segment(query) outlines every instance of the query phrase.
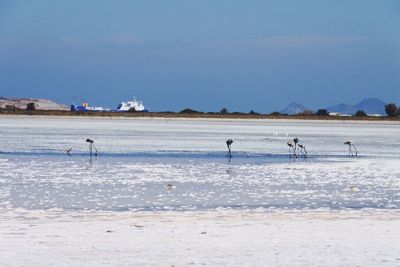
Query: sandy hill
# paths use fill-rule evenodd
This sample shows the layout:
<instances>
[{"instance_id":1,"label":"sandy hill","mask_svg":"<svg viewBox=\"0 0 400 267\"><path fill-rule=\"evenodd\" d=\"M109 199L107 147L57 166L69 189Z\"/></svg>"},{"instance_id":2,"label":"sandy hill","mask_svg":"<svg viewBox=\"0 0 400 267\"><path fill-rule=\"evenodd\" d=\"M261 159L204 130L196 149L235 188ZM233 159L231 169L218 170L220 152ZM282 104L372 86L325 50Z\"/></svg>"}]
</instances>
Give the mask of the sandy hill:
<instances>
[{"instance_id":1,"label":"sandy hill","mask_svg":"<svg viewBox=\"0 0 400 267\"><path fill-rule=\"evenodd\" d=\"M68 110L70 109L66 105L60 104L50 100L46 99L23 98L10 98L0 97L0 108L4 108L7 106L14 106L21 109L26 109L27 104L32 102L35 103L36 109L39 110Z\"/></svg>"}]
</instances>

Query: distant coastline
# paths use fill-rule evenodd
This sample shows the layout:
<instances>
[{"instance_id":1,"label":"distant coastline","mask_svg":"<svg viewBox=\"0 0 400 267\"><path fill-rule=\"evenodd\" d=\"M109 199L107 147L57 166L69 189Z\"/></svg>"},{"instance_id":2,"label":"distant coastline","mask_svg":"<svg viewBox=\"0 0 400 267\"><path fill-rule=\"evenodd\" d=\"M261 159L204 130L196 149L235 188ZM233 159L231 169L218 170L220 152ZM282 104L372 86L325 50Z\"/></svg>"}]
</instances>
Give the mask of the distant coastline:
<instances>
[{"instance_id":1,"label":"distant coastline","mask_svg":"<svg viewBox=\"0 0 400 267\"><path fill-rule=\"evenodd\" d=\"M293 103L280 112L264 113L258 113L252 110L248 113L240 112L229 112L227 108L223 108L218 112L205 112L187 108L177 112L173 111L165 111L149 112L144 107L140 101L130 102L121 102L124 104L134 104L135 107L122 109L110 109L99 107L91 107L88 103L84 103L85 107L71 105L71 110L65 105L48 99L22 98L12 98L0 97L0 115L27 115L48 116L89 117L126 117L137 118L141 117L170 118L204 118L227 119L278 119L301 120L322 120L345 121L400 121L399 109L396 104L390 104L386 105L382 100L370 98L362 100L361 102L353 106L346 104L344 109L339 109L338 112L332 112L327 109L311 110L305 108L299 104ZM385 109L391 105L392 113ZM142 105L138 110L136 104ZM386 112L389 116L382 115ZM352 111L359 110L356 112Z\"/></svg>"},{"instance_id":2,"label":"distant coastline","mask_svg":"<svg viewBox=\"0 0 400 267\"><path fill-rule=\"evenodd\" d=\"M80 117L96 117L103 118L110 117L148 118L193 118L191 119L200 118L233 119L278 119L301 120L325 120L348 121L400 121L400 117L375 117L365 116L361 117L353 116L349 117L339 116L319 116L314 114L310 115L301 114L295 115L278 115L264 114L232 113L228 113L224 114L220 113L195 113L173 112L73 112L66 110L12 110L0 109L0 116L5 116L9 115L14 116L24 115L35 116L57 116Z\"/></svg>"}]
</instances>

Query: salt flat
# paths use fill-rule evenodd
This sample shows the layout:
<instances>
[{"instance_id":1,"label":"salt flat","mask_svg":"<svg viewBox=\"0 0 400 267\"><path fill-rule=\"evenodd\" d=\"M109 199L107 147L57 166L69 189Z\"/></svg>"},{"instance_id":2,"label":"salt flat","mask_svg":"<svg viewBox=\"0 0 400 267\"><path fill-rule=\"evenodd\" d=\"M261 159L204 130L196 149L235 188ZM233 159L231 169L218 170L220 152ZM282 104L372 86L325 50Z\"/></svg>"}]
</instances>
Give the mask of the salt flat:
<instances>
[{"instance_id":1,"label":"salt flat","mask_svg":"<svg viewBox=\"0 0 400 267\"><path fill-rule=\"evenodd\" d=\"M0 222L1 249L0 265L5 266L197 266L380 266L400 266L400 242L399 238L400 214L383 212L331 212L273 213L257 212L211 211L207 212L159 212L111 214L73 214L63 215L51 213L20 213L21 217L13 218L2 218Z\"/></svg>"},{"instance_id":2,"label":"salt flat","mask_svg":"<svg viewBox=\"0 0 400 267\"><path fill-rule=\"evenodd\" d=\"M198 265L221 266L400 266L400 245L397 237L400 233L400 169L398 165L400 148L398 123L374 122L248 120L83 118L34 117L11 117L0 117L0 252L0 265L15 266L138 266L177 266ZM308 148L308 159L290 159L286 143L296 137ZM98 157L89 157L85 139L92 137L99 150ZM345 140L353 140L359 151L359 157L348 157ZM233 159L227 159L225 140L233 138ZM71 157L63 152L72 147Z\"/></svg>"}]
</instances>

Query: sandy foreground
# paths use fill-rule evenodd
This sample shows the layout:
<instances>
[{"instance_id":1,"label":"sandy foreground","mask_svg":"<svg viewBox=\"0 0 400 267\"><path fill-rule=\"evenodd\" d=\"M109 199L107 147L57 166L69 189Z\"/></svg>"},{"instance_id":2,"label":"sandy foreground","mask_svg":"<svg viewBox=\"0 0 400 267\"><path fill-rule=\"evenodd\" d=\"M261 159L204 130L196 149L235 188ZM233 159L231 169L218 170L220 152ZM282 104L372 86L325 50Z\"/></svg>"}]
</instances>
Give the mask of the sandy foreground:
<instances>
[{"instance_id":1,"label":"sandy foreground","mask_svg":"<svg viewBox=\"0 0 400 267\"><path fill-rule=\"evenodd\" d=\"M294 212L209 211L199 212L133 212L111 213L69 213L20 211L18 215L13 212L0 215L0 266L197 266L382 266L400 266L400 213L386 211Z\"/></svg>"}]
</instances>

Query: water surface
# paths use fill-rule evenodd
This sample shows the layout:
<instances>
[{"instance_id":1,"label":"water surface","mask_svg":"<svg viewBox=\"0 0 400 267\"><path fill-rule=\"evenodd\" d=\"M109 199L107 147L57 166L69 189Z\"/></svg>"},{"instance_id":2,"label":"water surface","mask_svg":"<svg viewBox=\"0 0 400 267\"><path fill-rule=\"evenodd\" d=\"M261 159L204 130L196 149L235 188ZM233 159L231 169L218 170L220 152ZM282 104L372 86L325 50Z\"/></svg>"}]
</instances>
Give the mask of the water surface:
<instances>
[{"instance_id":1,"label":"water surface","mask_svg":"<svg viewBox=\"0 0 400 267\"><path fill-rule=\"evenodd\" d=\"M88 210L111 211L144 210L178 210L256 209L285 211L331 209L335 210L350 209L400 209L400 170L398 166L400 146L398 138L400 132L398 123L297 121L265 120L147 119L28 117L0 117L0 209L10 211L23 209L32 210L44 210L79 211ZM297 136L308 149L309 158L294 159L289 157L287 142ZM359 149L359 157L349 157L344 143L347 139L353 141ZM89 137L93 138L99 151L97 158L88 156L88 144L84 141ZM230 138L234 139L232 160L227 158L225 141ZM70 156L64 152L72 147Z\"/></svg>"}]
</instances>

